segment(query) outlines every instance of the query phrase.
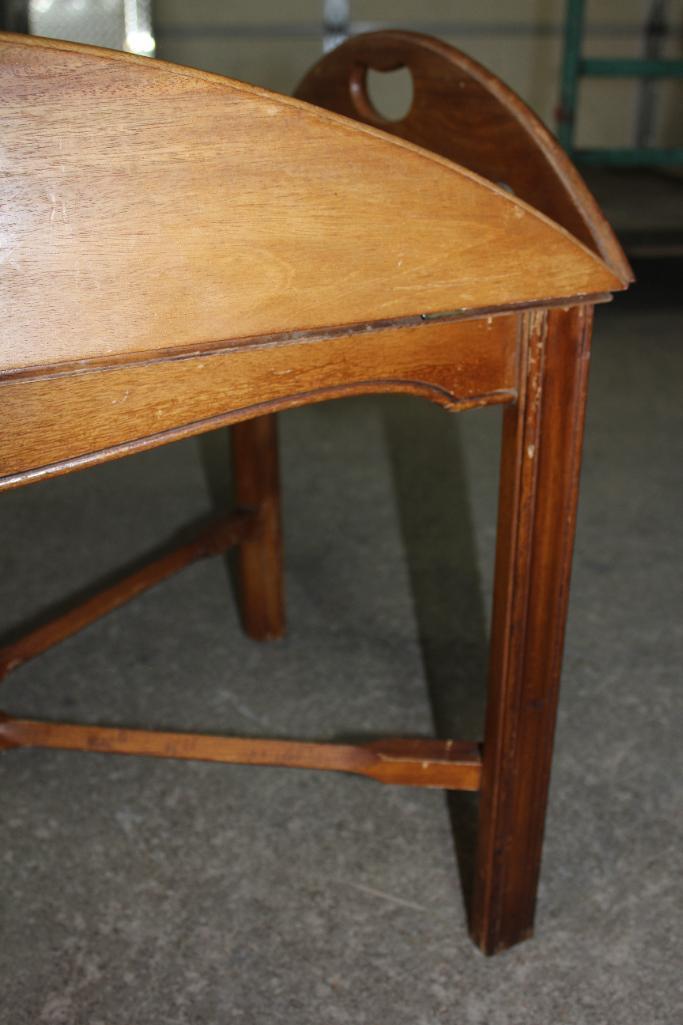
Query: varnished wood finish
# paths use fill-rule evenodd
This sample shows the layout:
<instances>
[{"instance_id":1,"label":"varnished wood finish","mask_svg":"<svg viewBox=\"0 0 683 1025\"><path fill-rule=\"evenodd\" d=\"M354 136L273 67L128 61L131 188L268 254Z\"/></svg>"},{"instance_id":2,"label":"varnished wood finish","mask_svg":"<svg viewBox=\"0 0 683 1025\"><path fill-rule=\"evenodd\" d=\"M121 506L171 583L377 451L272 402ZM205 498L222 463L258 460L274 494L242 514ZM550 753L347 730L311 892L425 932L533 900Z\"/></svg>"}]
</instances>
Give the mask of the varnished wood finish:
<instances>
[{"instance_id":1,"label":"varnished wood finish","mask_svg":"<svg viewBox=\"0 0 683 1025\"><path fill-rule=\"evenodd\" d=\"M238 508L255 519L256 528L239 547L240 607L245 631L256 640L276 639L283 635L285 628L281 516L276 415L267 415L237 424L231 430L232 463L235 495Z\"/></svg>"},{"instance_id":2,"label":"varnished wood finish","mask_svg":"<svg viewBox=\"0 0 683 1025\"><path fill-rule=\"evenodd\" d=\"M401 391L429 398L450 410L505 403L489 696L482 766L476 745L453 741L389 740L358 746L228 738L1 718L0 747L37 746L360 772L386 782L468 789L482 788L472 933L484 951L495 952L529 935L533 922L558 690L576 506L592 304L626 285L632 276L618 244L571 164L528 109L493 76L451 47L426 38L393 31L352 39L324 58L301 84L299 102L202 72L67 43L0 35L0 107L3 153L0 206L2 332L0 336L0 488L14 487L231 423L240 530L243 619L253 637L277 636L284 627L275 411L353 393ZM78 628L182 563L188 551L161 561L3 654L5 669ZM384 123L372 109L364 83L367 70L409 66L416 86L413 108L401 122ZM517 197L487 179L510 184Z\"/></svg>"},{"instance_id":3,"label":"varnished wood finish","mask_svg":"<svg viewBox=\"0 0 683 1025\"><path fill-rule=\"evenodd\" d=\"M589 190L558 142L522 100L488 70L450 44L427 36L405 31L382 31L352 37L322 58L308 73L296 92L300 98L377 127L448 158L497 183L505 183L515 194L562 226L596 252L626 284L633 275L620 246ZM367 70L388 71L403 67L412 73L414 95L411 108L400 121L387 121L376 112L367 93Z\"/></svg>"},{"instance_id":4,"label":"varnished wood finish","mask_svg":"<svg viewBox=\"0 0 683 1025\"><path fill-rule=\"evenodd\" d=\"M0 649L0 681L14 669L83 629L101 617L113 611L199 559L222 553L237 544L243 543L259 529L256 516L245 510L209 524L193 539L178 545L163 556L152 559L139 569L98 592L90 598Z\"/></svg>"},{"instance_id":5,"label":"varnished wood finish","mask_svg":"<svg viewBox=\"0 0 683 1025\"><path fill-rule=\"evenodd\" d=\"M591 308L578 307L571 310L530 314L529 343L523 367L519 401L504 412L498 533L489 690L472 924L473 937L486 953L494 953L530 935L532 931L543 836L567 609L590 349Z\"/></svg>"},{"instance_id":6,"label":"varnished wood finish","mask_svg":"<svg viewBox=\"0 0 683 1025\"><path fill-rule=\"evenodd\" d=\"M189 347L271 333L337 326L458 308L473 309L606 291L622 287L622 280L574 238L527 205L449 161L386 134L303 103L213 75L129 55L66 43L4 35L0 37L3 161L1 230L5 255L0 298L10 332L0 344L0 369L51 365L65 361Z\"/></svg>"},{"instance_id":7,"label":"varnished wood finish","mask_svg":"<svg viewBox=\"0 0 683 1025\"><path fill-rule=\"evenodd\" d=\"M476 873L471 928L476 942L489 954L531 935L539 870L561 664L577 495L592 311L582 305L570 310L526 314L520 354L520 377L516 401L504 414L498 545L489 690ZM427 147L513 189L600 255L626 285L633 275L617 240L566 154L532 112L495 76L447 43L397 30L354 37L323 57L301 82L297 96ZM385 121L374 109L367 91L367 70L387 71L406 66L413 78L414 98L407 116L396 122Z\"/></svg>"},{"instance_id":8,"label":"varnished wood finish","mask_svg":"<svg viewBox=\"0 0 683 1025\"><path fill-rule=\"evenodd\" d=\"M277 766L349 772L369 777L386 784L474 791L478 789L481 769L479 745L463 741L389 738L362 745L350 745L218 736L65 724L14 718L0 714L0 748L37 747L106 753L161 757L248 765Z\"/></svg>"},{"instance_id":9,"label":"varnished wood finish","mask_svg":"<svg viewBox=\"0 0 683 1025\"><path fill-rule=\"evenodd\" d=\"M517 319L512 315L443 323L419 321L406 326L272 342L203 353L189 357L141 362L107 369L80 369L52 375L28 373L0 380L0 489L107 460L269 411L362 392L406 392L423 395L452 409L513 400L516 383Z\"/></svg>"}]
</instances>

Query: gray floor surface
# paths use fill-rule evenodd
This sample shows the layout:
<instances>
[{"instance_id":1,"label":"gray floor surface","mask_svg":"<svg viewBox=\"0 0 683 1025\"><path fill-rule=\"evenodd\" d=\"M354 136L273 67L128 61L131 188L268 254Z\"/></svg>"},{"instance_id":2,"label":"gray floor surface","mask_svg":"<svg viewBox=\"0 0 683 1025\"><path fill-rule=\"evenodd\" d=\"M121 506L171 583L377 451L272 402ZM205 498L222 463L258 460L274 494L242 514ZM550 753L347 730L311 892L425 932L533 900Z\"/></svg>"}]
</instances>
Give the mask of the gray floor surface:
<instances>
[{"instance_id":1,"label":"gray floor surface","mask_svg":"<svg viewBox=\"0 0 683 1025\"><path fill-rule=\"evenodd\" d=\"M0 1022L15 1025L191 1025L237 1022L308 1025L673 1025L681 1021L680 702L683 597L681 584L683 431L681 310L625 299L598 313L573 590L536 937L497 958L485 959L467 938L460 872L468 883L475 805L470 797L396 788L349 776L39 751L6 752L0 761L3 882L0 933ZM336 738L431 732L479 736L495 521L499 413L491 410L450 416L418 399L387 397L337 402L281 416L289 631L285 641L260 646L241 635L223 561L200 563L20 670L4 684L3 708L13 713L230 733ZM143 553L224 498L228 479L224 432L4 495L1 504L0 598L4 633Z\"/></svg>"}]
</instances>

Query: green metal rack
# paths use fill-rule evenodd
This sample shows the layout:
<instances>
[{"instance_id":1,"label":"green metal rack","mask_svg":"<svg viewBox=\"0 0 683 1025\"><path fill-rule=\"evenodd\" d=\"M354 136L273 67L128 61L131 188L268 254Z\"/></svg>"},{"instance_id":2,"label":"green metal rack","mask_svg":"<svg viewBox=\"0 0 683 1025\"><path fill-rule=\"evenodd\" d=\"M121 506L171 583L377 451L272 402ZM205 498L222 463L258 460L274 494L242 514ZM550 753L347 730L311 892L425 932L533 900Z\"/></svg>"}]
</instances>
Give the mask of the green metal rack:
<instances>
[{"instance_id":1,"label":"green metal rack","mask_svg":"<svg viewBox=\"0 0 683 1025\"><path fill-rule=\"evenodd\" d=\"M582 44L586 0L567 0L560 106L558 113L558 139L577 163L607 166L668 166L683 165L683 147L668 148L636 145L628 148L606 148L589 149L577 148L574 144L574 129L580 79L586 77L638 78L645 80L683 77L683 60L648 58L583 58Z\"/></svg>"}]
</instances>

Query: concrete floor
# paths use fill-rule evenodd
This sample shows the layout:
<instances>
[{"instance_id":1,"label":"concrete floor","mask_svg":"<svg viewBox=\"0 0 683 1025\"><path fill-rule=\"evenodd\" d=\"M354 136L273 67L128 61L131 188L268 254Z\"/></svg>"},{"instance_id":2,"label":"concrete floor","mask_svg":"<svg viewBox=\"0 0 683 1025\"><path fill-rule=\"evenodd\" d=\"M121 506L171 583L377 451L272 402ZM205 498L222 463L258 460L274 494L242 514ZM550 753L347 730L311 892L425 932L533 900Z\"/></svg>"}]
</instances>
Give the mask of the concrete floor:
<instances>
[{"instance_id":1,"label":"concrete floor","mask_svg":"<svg viewBox=\"0 0 683 1025\"><path fill-rule=\"evenodd\" d=\"M650 286L599 310L569 630L536 938L496 958L484 959L467 938L460 880L445 796L336 775L34 751L9 752L0 759L3 885L0 936L0 1022L12 1025L214 1025L231 1022L309 1025L673 1025L680 1020L680 892L681 810L678 795L683 593L681 588L683 427L680 273L648 266ZM454 735L479 735L494 531L499 414L489 410L452 417L418 399L386 398L338 402L282 415L289 633L285 641L261 646L243 638L221 560L199 564L19 671L4 686L3 707L11 713L277 736L336 737L431 731L433 718ZM1 501L0 599L6 632L141 554L225 496L225 434L217 434L8 494ZM462 794L452 800L462 869L467 879L474 803Z\"/></svg>"}]
</instances>

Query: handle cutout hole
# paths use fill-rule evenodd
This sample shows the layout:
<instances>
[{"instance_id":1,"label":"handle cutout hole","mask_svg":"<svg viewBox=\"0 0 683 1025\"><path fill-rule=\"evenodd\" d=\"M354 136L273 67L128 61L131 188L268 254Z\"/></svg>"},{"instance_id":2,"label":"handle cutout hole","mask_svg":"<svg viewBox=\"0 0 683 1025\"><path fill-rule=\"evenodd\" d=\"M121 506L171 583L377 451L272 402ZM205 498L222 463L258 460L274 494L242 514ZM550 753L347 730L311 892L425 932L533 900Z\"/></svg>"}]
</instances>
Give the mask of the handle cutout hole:
<instances>
[{"instance_id":1,"label":"handle cutout hole","mask_svg":"<svg viewBox=\"0 0 683 1025\"><path fill-rule=\"evenodd\" d=\"M392 71L378 71L371 68L367 69L365 79L365 88L369 103L378 119L387 122L400 122L409 114L413 103L414 93L413 78L410 71L406 66Z\"/></svg>"}]
</instances>

